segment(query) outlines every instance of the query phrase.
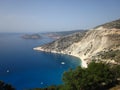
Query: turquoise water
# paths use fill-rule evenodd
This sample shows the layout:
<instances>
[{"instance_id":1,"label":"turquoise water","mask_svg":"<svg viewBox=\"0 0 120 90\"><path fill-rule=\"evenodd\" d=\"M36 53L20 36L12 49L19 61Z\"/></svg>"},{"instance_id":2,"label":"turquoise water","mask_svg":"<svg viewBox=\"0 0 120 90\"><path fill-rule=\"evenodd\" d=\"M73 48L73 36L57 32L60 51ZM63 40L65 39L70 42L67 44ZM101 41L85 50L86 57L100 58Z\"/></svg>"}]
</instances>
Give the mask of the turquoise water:
<instances>
[{"instance_id":1,"label":"turquoise water","mask_svg":"<svg viewBox=\"0 0 120 90\"><path fill-rule=\"evenodd\" d=\"M26 40L21 38L21 34L0 34L0 80L5 81L3 82L9 83L18 90L29 89L29 88L44 87L52 85L58 85L62 83L62 80L61 80L63 72L68 70L69 68L73 68L77 67L80 63L80 60L77 58L71 56L65 55L55 54L42 52L34 51L33 48L37 46L42 45L49 42L53 41L52 39L45 37L39 40ZM66 64L61 64L61 62L63 62Z\"/></svg>"}]
</instances>

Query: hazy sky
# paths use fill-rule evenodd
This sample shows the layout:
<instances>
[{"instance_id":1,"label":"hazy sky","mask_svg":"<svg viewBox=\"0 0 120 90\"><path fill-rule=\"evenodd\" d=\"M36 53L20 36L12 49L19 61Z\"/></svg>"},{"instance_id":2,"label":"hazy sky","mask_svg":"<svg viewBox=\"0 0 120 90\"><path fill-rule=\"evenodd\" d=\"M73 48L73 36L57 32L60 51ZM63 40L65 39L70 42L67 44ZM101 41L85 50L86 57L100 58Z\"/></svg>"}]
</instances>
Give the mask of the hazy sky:
<instances>
[{"instance_id":1,"label":"hazy sky","mask_svg":"<svg viewBox=\"0 0 120 90\"><path fill-rule=\"evenodd\" d=\"M0 32L35 32L54 31L72 30L77 29L86 29L91 28L95 26L103 23L108 22L112 20L119 19L120 17L120 0L0 0Z\"/></svg>"}]
</instances>

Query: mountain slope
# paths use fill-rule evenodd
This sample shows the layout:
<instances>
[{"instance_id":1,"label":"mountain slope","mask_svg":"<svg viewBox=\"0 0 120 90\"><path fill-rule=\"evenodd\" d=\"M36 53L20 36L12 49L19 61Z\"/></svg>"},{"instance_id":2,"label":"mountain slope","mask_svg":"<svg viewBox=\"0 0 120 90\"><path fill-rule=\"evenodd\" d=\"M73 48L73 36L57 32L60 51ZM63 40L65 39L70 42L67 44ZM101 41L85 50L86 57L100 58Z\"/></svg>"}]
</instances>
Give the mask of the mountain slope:
<instances>
[{"instance_id":1,"label":"mountain slope","mask_svg":"<svg viewBox=\"0 0 120 90\"><path fill-rule=\"evenodd\" d=\"M72 31L67 31L55 32L50 32L44 33L42 34L51 38L58 39L65 36L75 33L79 32L83 33L88 31L86 30L76 30Z\"/></svg>"},{"instance_id":2,"label":"mountain slope","mask_svg":"<svg viewBox=\"0 0 120 90\"><path fill-rule=\"evenodd\" d=\"M120 28L118 26L120 26L120 20L118 20L102 25L99 26L90 30L86 33L82 34L78 33L67 36L63 38L57 40L49 44L34 48L34 50L39 50L48 52L59 53L71 55L78 57L82 60L82 65L83 67L87 67L87 63L91 62L94 56L94 60L96 58L99 53L111 50L120 50ZM116 25L116 21L117 23L117 27L118 28L114 27ZM114 26L112 26L113 24Z\"/></svg>"}]
</instances>

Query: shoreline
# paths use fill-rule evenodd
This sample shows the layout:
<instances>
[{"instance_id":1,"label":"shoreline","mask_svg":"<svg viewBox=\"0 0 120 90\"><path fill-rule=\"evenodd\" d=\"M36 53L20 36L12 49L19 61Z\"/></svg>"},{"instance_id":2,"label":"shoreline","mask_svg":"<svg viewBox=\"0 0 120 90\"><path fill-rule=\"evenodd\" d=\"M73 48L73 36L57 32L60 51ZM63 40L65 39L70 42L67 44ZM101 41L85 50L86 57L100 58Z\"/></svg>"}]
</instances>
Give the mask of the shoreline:
<instances>
[{"instance_id":1,"label":"shoreline","mask_svg":"<svg viewBox=\"0 0 120 90\"><path fill-rule=\"evenodd\" d=\"M49 50L45 50L40 47L35 47L37 48L33 48L33 50L40 51L49 52L58 54L62 54L66 55L64 54L76 57L80 59L81 61L81 65L83 68L87 68L87 62L78 55L70 54L62 52L51 51Z\"/></svg>"}]
</instances>

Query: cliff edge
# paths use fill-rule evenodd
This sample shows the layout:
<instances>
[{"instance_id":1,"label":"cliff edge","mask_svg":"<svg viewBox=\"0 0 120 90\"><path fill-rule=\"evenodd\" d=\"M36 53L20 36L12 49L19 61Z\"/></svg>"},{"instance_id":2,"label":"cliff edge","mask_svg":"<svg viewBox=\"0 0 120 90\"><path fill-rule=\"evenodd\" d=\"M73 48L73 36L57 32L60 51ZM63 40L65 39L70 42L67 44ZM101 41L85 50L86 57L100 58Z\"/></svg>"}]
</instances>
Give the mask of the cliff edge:
<instances>
[{"instance_id":1,"label":"cliff edge","mask_svg":"<svg viewBox=\"0 0 120 90\"><path fill-rule=\"evenodd\" d=\"M45 45L38 47L34 48L34 50L47 51L45 52L59 53L71 55L78 57L82 60L82 65L83 67L87 67L87 64L93 60L98 60L98 57L101 52L109 52L111 50L115 51L116 50L120 50L120 18L119 20L113 21L112 22L101 25L89 30L88 32L82 33L78 32L61 38L51 43L49 43ZM110 63L115 63L115 60L109 60ZM105 59L104 61L106 61Z\"/></svg>"}]
</instances>

